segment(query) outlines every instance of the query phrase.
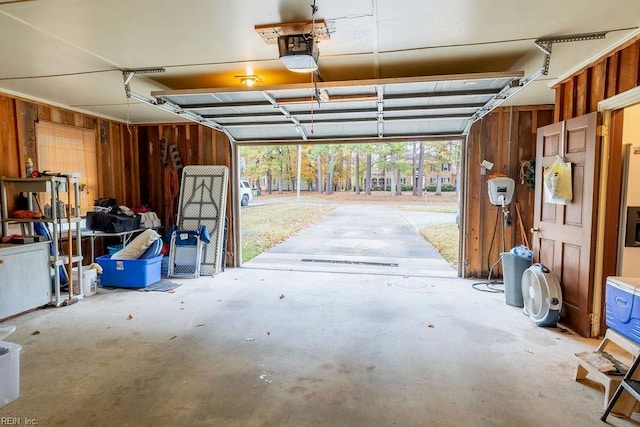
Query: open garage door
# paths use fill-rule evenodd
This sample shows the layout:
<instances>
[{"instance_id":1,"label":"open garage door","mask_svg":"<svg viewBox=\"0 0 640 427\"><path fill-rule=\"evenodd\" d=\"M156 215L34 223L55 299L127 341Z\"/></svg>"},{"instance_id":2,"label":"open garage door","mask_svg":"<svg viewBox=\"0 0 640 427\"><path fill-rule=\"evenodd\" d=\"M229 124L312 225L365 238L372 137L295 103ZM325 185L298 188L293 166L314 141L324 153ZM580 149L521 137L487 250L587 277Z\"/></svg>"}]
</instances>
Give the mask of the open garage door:
<instances>
[{"instance_id":1,"label":"open garage door","mask_svg":"<svg viewBox=\"0 0 640 427\"><path fill-rule=\"evenodd\" d=\"M222 130L237 143L244 144L315 142L358 142L376 140L450 138L465 134L476 120L482 117L518 89L522 72L509 73L491 73L335 82L322 82L255 88L227 88L160 91L151 93L163 106L185 117Z\"/></svg>"}]
</instances>

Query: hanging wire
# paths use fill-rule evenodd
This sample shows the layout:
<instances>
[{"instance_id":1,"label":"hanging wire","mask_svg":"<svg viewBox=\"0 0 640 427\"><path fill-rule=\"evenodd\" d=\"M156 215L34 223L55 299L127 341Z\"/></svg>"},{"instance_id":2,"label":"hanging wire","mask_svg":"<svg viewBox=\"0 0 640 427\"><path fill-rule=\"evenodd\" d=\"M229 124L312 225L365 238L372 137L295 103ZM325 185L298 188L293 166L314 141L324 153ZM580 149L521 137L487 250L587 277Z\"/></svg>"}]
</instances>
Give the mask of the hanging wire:
<instances>
[{"instance_id":1,"label":"hanging wire","mask_svg":"<svg viewBox=\"0 0 640 427\"><path fill-rule=\"evenodd\" d=\"M493 233L487 257L487 266L489 270L487 281L473 283L472 286L475 290L492 293L504 293L504 283L499 280L492 279L493 270L502 260L502 254L500 254L498 259L489 267L489 261L497 233L498 223L500 220L500 209L497 209ZM505 241L505 237L504 222L502 222L502 237L503 251L504 253Z\"/></svg>"},{"instance_id":2,"label":"hanging wire","mask_svg":"<svg viewBox=\"0 0 640 427\"><path fill-rule=\"evenodd\" d=\"M311 118L310 129L310 133L313 134L314 132L314 93L311 94L310 105L310 114ZM315 72L311 72L311 82L315 87ZM315 96L317 100L317 95L315 95Z\"/></svg>"}]
</instances>

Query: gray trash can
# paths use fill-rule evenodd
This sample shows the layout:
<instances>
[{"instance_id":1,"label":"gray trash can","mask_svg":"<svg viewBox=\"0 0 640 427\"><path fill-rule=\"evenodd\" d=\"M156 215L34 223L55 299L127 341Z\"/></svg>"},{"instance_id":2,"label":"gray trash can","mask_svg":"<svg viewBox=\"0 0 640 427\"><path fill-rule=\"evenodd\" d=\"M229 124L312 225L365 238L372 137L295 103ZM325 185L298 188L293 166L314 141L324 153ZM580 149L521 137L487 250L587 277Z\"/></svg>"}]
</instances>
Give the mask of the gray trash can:
<instances>
[{"instance_id":1,"label":"gray trash can","mask_svg":"<svg viewBox=\"0 0 640 427\"><path fill-rule=\"evenodd\" d=\"M503 276L505 299L507 305L518 307L524 307L521 284L524 271L532 265L532 260L512 253L502 253Z\"/></svg>"}]
</instances>

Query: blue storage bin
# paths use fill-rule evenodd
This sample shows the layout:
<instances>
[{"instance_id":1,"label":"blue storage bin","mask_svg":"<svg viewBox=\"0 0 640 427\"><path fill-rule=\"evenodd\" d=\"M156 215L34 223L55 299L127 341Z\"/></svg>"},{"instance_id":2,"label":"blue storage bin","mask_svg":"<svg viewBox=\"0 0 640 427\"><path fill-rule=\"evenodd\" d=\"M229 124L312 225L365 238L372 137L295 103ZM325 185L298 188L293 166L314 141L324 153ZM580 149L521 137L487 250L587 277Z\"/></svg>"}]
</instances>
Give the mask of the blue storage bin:
<instances>
[{"instance_id":1,"label":"blue storage bin","mask_svg":"<svg viewBox=\"0 0 640 427\"><path fill-rule=\"evenodd\" d=\"M162 257L161 268L161 274L165 276L166 276L168 271L169 258L168 256L164 256Z\"/></svg>"},{"instance_id":2,"label":"blue storage bin","mask_svg":"<svg viewBox=\"0 0 640 427\"><path fill-rule=\"evenodd\" d=\"M161 279L161 265L162 255L147 259L121 260L111 260L111 255L103 255L96 259L99 265L103 268L103 272L100 277L100 282L102 286L106 286L128 288L143 288Z\"/></svg>"},{"instance_id":3,"label":"blue storage bin","mask_svg":"<svg viewBox=\"0 0 640 427\"><path fill-rule=\"evenodd\" d=\"M606 325L617 332L640 344L640 278L607 277L605 297Z\"/></svg>"}]
</instances>

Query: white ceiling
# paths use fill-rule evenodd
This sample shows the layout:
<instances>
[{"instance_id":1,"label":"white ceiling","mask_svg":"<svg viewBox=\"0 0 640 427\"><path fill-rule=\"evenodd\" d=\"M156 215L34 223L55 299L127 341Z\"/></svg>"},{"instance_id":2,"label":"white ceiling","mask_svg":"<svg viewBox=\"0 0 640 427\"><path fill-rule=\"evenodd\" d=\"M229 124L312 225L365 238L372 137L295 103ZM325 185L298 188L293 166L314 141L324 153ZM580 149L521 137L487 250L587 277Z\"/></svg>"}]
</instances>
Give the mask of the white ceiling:
<instances>
[{"instance_id":1,"label":"white ceiling","mask_svg":"<svg viewBox=\"0 0 640 427\"><path fill-rule=\"evenodd\" d=\"M281 85L303 84L312 87L310 76L288 72L279 60L276 46L266 45L254 29L255 25L311 19L311 0L52 0L0 1L0 91L39 100L111 119L136 123L184 121L181 117L126 97L121 70L164 66L166 73L135 75L130 84L132 92L153 99L152 92L178 95L184 91L222 88L241 89L237 75L256 74L261 78L256 94L267 88L275 90ZM554 44L548 75L542 76L505 101L504 105L554 103L554 94L550 84L635 34L640 23L640 0L538 0L534 2L512 0L316 0L317 18L325 20L332 33L330 39L319 44L321 78L327 82L428 76L424 79L432 82L434 75L468 75L474 73L496 73L531 76L542 66L544 55L533 43L536 39L574 34L607 31L606 39ZM339 137L342 131L336 126L326 134ZM260 136L244 134L240 139L252 139Z\"/></svg>"}]
</instances>

